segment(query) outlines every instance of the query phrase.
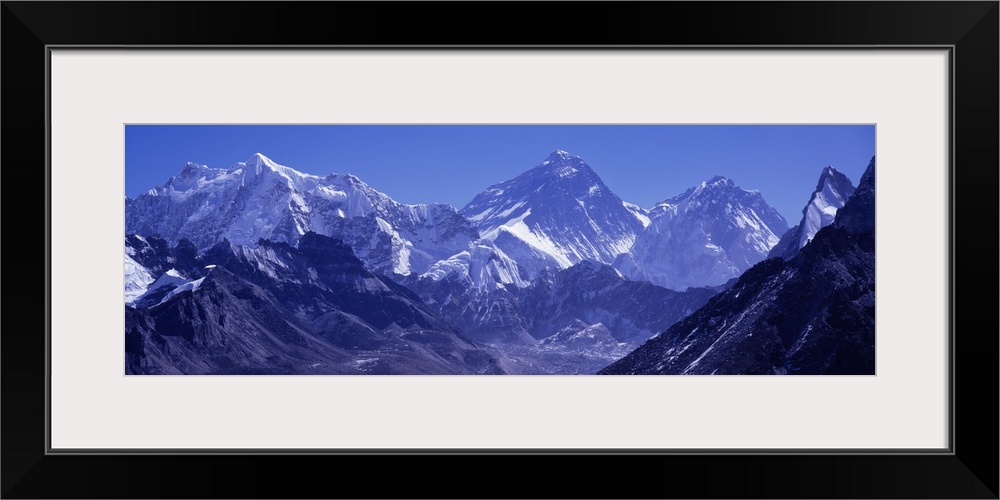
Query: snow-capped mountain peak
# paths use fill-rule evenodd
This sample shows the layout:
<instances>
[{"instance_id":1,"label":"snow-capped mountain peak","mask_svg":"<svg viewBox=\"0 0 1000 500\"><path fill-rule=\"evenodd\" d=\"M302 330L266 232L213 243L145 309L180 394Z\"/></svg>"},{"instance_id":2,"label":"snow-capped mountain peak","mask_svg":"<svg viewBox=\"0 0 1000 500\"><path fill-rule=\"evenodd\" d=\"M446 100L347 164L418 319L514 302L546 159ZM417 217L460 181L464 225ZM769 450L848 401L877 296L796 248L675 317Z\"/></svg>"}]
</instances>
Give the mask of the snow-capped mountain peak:
<instances>
[{"instance_id":1,"label":"snow-capped mountain peak","mask_svg":"<svg viewBox=\"0 0 1000 500\"><path fill-rule=\"evenodd\" d=\"M674 205L681 206L686 208L692 201L704 199L708 200L725 198L727 191L737 191L752 194L755 192L739 188L730 178L720 175L716 175L694 187L690 188L684 192L661 202L657 205Z\"/></svg>"},{"instance_id":2,"label":"snow-capped mountain peak","mask_svg":"<svg viewBox=\"0 0 1000 500\"><path fill-rule=\"evenodd\" d=\"M583 163L583 159L578 156L572 154L564 150L558 149L548 155L548 157L538 166L544 166L551 163L570 162L576 162Z\"/></svg>"},{"instance_id":3,"label":"snow-capped mountain peak","mask_svg":"<svg viewBox=\"0 0 1000 500\"><path fill-rule=\"evenodd\" d=\"M676 290L683 290L689 287L721 285L766 257L779 240L779 236L787 231L787 223L777 211L767 203L758 191L743 189L728 177L717 175L678 195L661 202L647 212L651 222L637 237L630 251L616 259L615 266L631 279L649 281L657 285Z\"/></svg>"},{"instance_id":4,"label":"snow-capped mountain peak","mask_svg":"<svg viewBox=\"0 0 1000 500\"><path fill-rule=\"evenodd\" d=\"M269 158L258 152L251 156L246 162L242 162L248 167L256 170L258 175L264 168L274 171L278 171L278 165Z\"/></svg>"},{"instance_id":5,"label":"snow-capped mountain peak","mask_svg":"<svg viewBox=\"0 0 1000 500\"><path fill-rule=\"evenodd\" d=\"M170 242L188 238L200 249L206 249L225 238L237 245L256 245L261 238L295 245L304 233L311 231L349 241L363 260L378 272L397 273L424 272L432 263L455 254L479 236L474 227L454 209L445 205L404 205L373 189L355 176L347 174L312 175L280 164L261 153L256 153L248 159L234 164L229 169L215 169L190 162L164 185L126 203L126 232L143 235L158 234Z\"/></svg>"},{"instance_id":6,"label":"snow-capped mountain peak","mask_svg":"<svg viewBox=\"0 0 1000 500\"><path fill-rule=\"evenodd\" d=\"M604 374L818 374L875 374L875 195L873 158L854 192L838 211L834 223L815 234L815 238L790 260L770 259L751 268L726 290L718 294L705 306L599 373ZM843 180L835 169L825 169L815 193L821 193Z\"/></svg>"},{"instance_id":7,"label":"snow-capped mountain peak","mask_svg":"<svg viewBox=\"0 0 1000 500\"><path fill-rule=\"evenodd\" d=\"M708 180L702 183L702 187L713 186L721 186L732 187L736 185L730 178L720 175L715 175Z\"/></svg>"},{"instance_id":8,"label":"snow-capped mountain peak","mask_svg":"<svg viewBox=\"0 0 1000 500\"><path fill-rule=\"evenodd\" d=\"M320 176L304 173L289 167L279 164L263 154L259 152L257 152L244 162L238 162L230 168L230 172L242 171L247 178L258 176L265 172L273 172L295 184L294 188L307 190L315 187L315 183L321 179Z\"/></svg>"},{"instance_id":9,"label":"snow-capped mountain peak","mask_svg":"<svg viewBox=\"0 0 1000 500\"><path fill-rule=\"evenodd\" d=\"M854 192L856 188L846 176L831 166L827 166L821 172L817 185L808 202L802 211L803 216L799 224L782 236L781 240L770 252L769 257L781 257L787 259L794 257L798 252L802 248L813 239L819 230L833 223L839 209L843 207Z\"/></svg>"},{"instance_id":10,"label":"snow-capped mountain peak","mask_svg":"<svg viewBox=\"0 0 1000 500\"><path fill-rule=\"evenodd\" d=\"M822 172L816 188L808 204L803 210L803 219L800 225L802 229L798 244L800 248L809 242L819 230L832 223L838 210L843 207L855 190L854 186L848 178L831 166L827 166Z\"/></svg>"},{"instance_id":11,"label":"snow-capped mountain peak","mask_svg":"<svg viewBox=\"0 0 1000 500\"><path fill-rule=\"evenodd\" d=\"M558 149L539 164L514 178L488 187L460 211L477 226L481 234L522 266L532 277L545 267L564 269L587 258L608 264L631 246L636 233L642 229L644 213L632 209L608 188L590 166L582 158Z\"/></svg>"},{"instance_id":12,"label":"snow-capped mountain peak","mask_svg":"<svg viewBox=\"0 0 1000 500\"><path fill-rule=\"evenodd\" d=\"M535 168L548 172L557 177L562 178L571 177L581 172L587 175L596 175L586 162L581 158L565 151L561 150L557 150L549 155L544 161Z\"/></svg>"},{"instance_id":13,"label":"snow-capped mountain peak","mask_svg":"<svg viewBox=\"0 0 1000 500\"><path fill-rule=\"evenodd\" d=\"M208 169L208 166L188 161L190 162L186 162L185 166L182 170L180 175L185 177L195 175L197 175L201 172Z\"/></svg>"}]
</instances>

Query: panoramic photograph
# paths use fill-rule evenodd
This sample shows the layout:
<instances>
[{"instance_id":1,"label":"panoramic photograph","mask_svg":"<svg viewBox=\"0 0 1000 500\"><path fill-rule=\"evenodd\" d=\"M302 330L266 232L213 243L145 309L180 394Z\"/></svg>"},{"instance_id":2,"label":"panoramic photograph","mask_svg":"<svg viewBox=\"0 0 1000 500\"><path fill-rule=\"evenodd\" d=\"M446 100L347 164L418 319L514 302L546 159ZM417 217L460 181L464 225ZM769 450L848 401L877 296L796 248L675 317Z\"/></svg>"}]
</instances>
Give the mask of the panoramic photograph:
<instances>
[{"instance_id":1,"label":"panoramic photograph","mask_svg":"<svg viewBox=\"0 0 1000 500\"><path fill-rule=\"evenodd\" d=\"M875 375L875 125L125 125L124 354L126 375Z\"/></svg>"}]
</instances>

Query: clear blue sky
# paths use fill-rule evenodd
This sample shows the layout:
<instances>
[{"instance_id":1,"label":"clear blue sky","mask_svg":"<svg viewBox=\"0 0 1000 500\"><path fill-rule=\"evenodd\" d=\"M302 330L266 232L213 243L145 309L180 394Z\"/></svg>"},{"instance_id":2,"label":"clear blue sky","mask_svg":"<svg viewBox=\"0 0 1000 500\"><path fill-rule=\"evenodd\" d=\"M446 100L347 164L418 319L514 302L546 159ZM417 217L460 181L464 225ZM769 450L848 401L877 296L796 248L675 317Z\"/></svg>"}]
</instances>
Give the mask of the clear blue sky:
<instances>
[{"instance_id":1,"label":"clear blue sky","mask_svg":"<svg viewBox=\"0 0 1000 500\"><path fill-rule=\"evenodd\" d=\"M125 194L132 197L166 182L189 161L225 169L259 151L280 164L311 174L350 173L402 203L444 202L460 208L488 186L513 177L539 164L551 152L560 148L583 158L615 193L627 201L647 208L717 174L732 178L740 187L759 190L768 202L785 216L790 226L797 223L824 166L832 165L857 183L875 150L875 126L671 125L306 125L127 125L125 133Z\"/></svg>"}]
</instances>

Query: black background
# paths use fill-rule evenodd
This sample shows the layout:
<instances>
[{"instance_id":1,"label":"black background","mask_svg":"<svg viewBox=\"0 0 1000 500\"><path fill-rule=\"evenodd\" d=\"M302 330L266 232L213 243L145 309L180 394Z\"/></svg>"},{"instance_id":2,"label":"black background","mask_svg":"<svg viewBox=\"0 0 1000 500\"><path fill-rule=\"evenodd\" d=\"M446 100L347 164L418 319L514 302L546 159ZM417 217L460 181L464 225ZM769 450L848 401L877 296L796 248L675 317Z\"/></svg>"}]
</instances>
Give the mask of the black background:
<instances>
[{"instance_id":1,"label":"black background","mask_svg":"<svg viewBox=\"0 0 1000 500\"><path fill-rule=\"evenodd\" d=\"M912 2L506 3L142 2L1 2L2 53L2 221L7 237L1 249L8 277L19 280L3 294L2 377L2 497L134 498L481 497L884 498L997 498L998 490L998 197L998 64L998 2ZM821 455L645 455L515 454L484 456L432 455L251 455L161 454L45 455L45 423L46 225L45 145L46 45L89 45L301 45L305 44L476 45L790 45L905 46L954 45L953 291L954 333L954 454L920 455L825 454ZM594 422L598 425L629 425L623 422ZM754 409L733 408L734 416ZM87 318L79 318L83 334Z\"/></svg>"}]
</instances>

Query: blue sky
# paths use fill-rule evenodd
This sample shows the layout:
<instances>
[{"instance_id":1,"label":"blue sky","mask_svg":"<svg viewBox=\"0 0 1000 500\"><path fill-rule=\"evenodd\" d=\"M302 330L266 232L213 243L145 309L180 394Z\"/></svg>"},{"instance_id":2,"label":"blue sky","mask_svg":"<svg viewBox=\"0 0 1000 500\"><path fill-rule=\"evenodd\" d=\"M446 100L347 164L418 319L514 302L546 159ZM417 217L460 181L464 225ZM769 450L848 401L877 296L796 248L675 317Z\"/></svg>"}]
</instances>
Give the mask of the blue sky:
<instances>
[{"instance_id":1,"label":"blue sky","mask_svg":"<svg viewBox=\"0 0 1000 500\"><path fill-rule=\"evenodd\" d=\"M125 194L131 197L163 184L189 161L225 169L259 151L280 164L311 174L353 173L374 188L403 203L444 202L460 208L491 184L509 179L539 164L550 152L561 149L582 157L620 198L646 208L716 175L726 175L743 188L760 190L765 199L785 216L790 226L796 224L824 166L833 165L856 184L875 151L875 127L871 125L695 125L240 125L127 125L125 131Z\"/></svg>"}]
</instances>

